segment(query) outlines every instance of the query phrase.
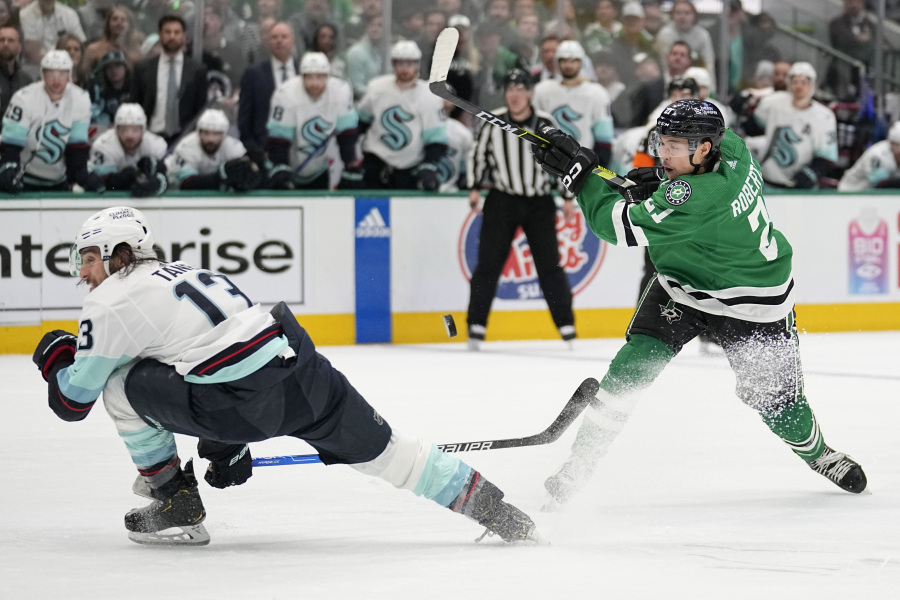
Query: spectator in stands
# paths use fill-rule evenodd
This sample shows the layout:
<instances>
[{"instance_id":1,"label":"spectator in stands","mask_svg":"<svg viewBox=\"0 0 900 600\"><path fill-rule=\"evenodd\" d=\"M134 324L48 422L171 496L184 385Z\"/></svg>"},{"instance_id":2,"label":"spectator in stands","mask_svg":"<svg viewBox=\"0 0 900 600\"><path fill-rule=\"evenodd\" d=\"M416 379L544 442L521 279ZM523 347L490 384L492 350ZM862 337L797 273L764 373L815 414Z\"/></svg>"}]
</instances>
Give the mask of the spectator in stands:
<instances>
[{"instance_id":1,"label":"spectator in stands","mask_svg":"<svg viewBox=\"0 0 900 600\"><path fill-rule=\"evenodd\" d=\"M87 71L84 65L84 43L75 35L66 33L60 36L55 49L66 51L70 56L73 62L73 67L70 82L80 87L85 88L87 84Z\"/></svg>"},{"instance_id":2,"label":"spectator in stands","mask_svg":"<svg viewBox=\"0 0 900 600\"><path fill-rule=\"evenodd\" d=\"M900 142L900 121L895 121L888 131L887 139L875 143L864 152L852 167L845 172L838 185L838 191L860 191L873 188L900 188Z\"/></svg>"},{"instance_id":3,"label":"spectator in stands","mask_svg":"<svg viewBox=\"0 0 900 600\"><path fill-rule=\"evenodd\" d=\"M561 41L559 37L555 35L548 35L541 40L541 62L539 70L532 69L531 72L538 82L547 79L559 79L557 62L555 59L556 50Z\"/></svg>"},{"instance_id":4,"label":"spectator in stands","mask_svg":"<svg viewBox=\"0 0 900 600\"><path fill-rule=\"evenodd\" d=\"M142 58L141 47L145 38L142 32L138 31L135 24L134 17L130 10L122 6L115 6L108 11L104 24L102 38L88 45L85 51L84 65L87 73L91 73L98 62L111 51L119 51L123 53L129 66L133 66L136 62Z\"/></svg>"},{"instance_id":5,"label":"spectator in stands","mask_svg":"<svg viewBox=\"0 0 900 600\"><path fill-rule=\"evenodd\" d=\"M229 40L225 35L223 18L215 7L207 5L204 10L203 21L203 60L210 72L219 71L227 77L231 85L230 93L226 90L224 95L238 95L240 88L240 81L248 65L247 61L248 53L244 51L239 42Z\"/></svg>"},{"instance_id":6,"label":"spectator in stands","mask_svg":"<svg viewBox=\"0 0 900 600\"><path fill-rule=\"evenodd\" d=\"M92 108L91 123L97 126L101 133L111 126L120 106L131 101L132 84L130 71L124 53L118 50L111 50L102 58L96 71L96 75L90 79L87 88L90 95Z\"/></svg>"},{"instance_id":7,"label":"spectator in stands","mask_svg":"<svg viewBox=\"0 0 900 600\"><path fill-rule=\"evenodd\" d=\"M618 68L619 61L611 51L601 51L593 54L592 59L597 82L605 89L610 98L610 102L614 102L619 95L625 90L626 86L621 80Z\"/></svg>"},{"instance_id":8,"label":"spectator in stands","mask_svg":"<svg viewBox=\"0 0 900 600\"><path fill-rule=\"evenodd\" d=\"M475 76L475 91L476 105L490 108L504 105L504 81L507 73L513 68L518 67L524 70L526 66L513 51L501 44L503 27L492 21L486 21L477 28L475 36L476 46L479 56L479 69Z\"/></svg>"},{"instance_id":9,"label":"spectator in stands","mask_svg":"<svg viewBox=\"0 0 900 600\"><path fill-rule=\"evenodd\" d=\"M619 67L619 75L623 83L627 86L635 83L636 77L633 66L635 56L642 54L657 58L655 42L644 30L644 9L636 0L631 0L622 7L621 18L622 27L611 44L607 48Z\"/></svg>"},{"instance_id":10,"label":"spectator in stands","mask_svg":"<svg viewBox=\"0 0 900 600\"><path fill-rule=\"evenodd\" d=\"M312 46L314 34L319 25L327 22L334 23L338 22L331 5L331 0L306 0L303 9L292 15L288 20L293 30L295 41L295 56L302 56L306 49Z\"/></svg>"},{"instance_id":11,"label":"spectator in stands","mask_svg":"<svg viewBox=\"0 0 900 600\"><path fill-rule=\"evenodd\" d=\"M167 149L166 142L160 137L146 130L147 119L141 107L133 103L123 103L114 114L115 127L100 135L92 144L91 157L88 167L89 171L102 177L107 190L116 191L128 191L135 197L146 197L160 195L167 190L166 170L163 159Z\"/></svg>"},{"instance_id":12,"label":"spectator in stands","mask_svg":"<svg viewBox=\"0 0 900 600\"><path fill-rule=\"evenodd\" d=\"M669 22L668 17L662 12L661 5L661 0L643 0L642 5L644 12L644 29L651 37L655 39L660 30Z\"/></svg>"},{"instance_id":13,"label":"spectator in stands","mask_svg":"<svg viewBox=\"0 0 900 600\"><path fill-rule=\"evenodd\" d=\"M268 33L273 25L282 20L283 4L283 0L257 0L256 5L256 14L255 21L248 22L248 27L255 30L255 38L259 41L259 45L253 53L252 62L259 62L269 58L267 51L267 39Z\"/></svg>"},{"instance_id":14,"label":"spectator in stands","mask_svg":"<svg viewBox=\"0 0 900 600\"><path fill-rule=\"evenodd\" d=\"M876 26L875 20L865 12L864 0L844 0L844 12L829 23L830 44L835 48L870 67L874 56L875 48L874 42ZM826 79L828 86L839 100L854 100L859 92L859 69L835 58L830 65Z\"/></svg>"},{"instance_id":15,"label":"spectator in stands","mask_svg":"<svg viewBox=\"0 0 900 600\"><path fill-rule=\"evenodd\" d=\"M246 70L240 85L241 92L238 113L238 126L241 141L251 156L256 160L263 153L266 146L266 130L272 96L276 89L298 73L298 66L292 55L295 46L291 27L285 22L279 22L273 27L268 39L268 47L271 58L253 65Z\"/></svg>"},{"instance_id":16,"label":"spectator in stands","mask_svg":"<svg viewBox=\"0 0 900 600\"><path fill-rule=\"evenodd\" d=\"M833 112L824 105L813 99L816 88L817 74L812 65L806 62L794 62L789 73L789 92L774 92L760 101L753 117L765 131L764 136L746 139L748 147L760 160L763 178L766 183L778 187L808 189L816 188L821 177L833 177L835 164L838 157L836 117Z\"/></svg>"},{"instance_id":17,"label":"spectator in stands","mask_svg":"<svg viewBox=\"0 0 900 600\"><path fill-rule=\"evenodd\" d=\"M578 26L575 8L570 0L564 0L563 11L564 20L561 24L556 17L545 24L544 31L545 35L556 35L563 39L570 39L580 41L582 36L580 27ZM554 10L554 15L559 14Z\"/></svg>"},{"instance_id":18,"label":"spectator in stands","mask_svg":"<svg viewBox=\"0 0 900 600\"><path fill-rule=\"evenodd\" d=\"M30 75L23 71L19 59L22 49L20 31L14 27L6 25L0 27L0 116L5 115L7 107L13 95L20 89L33 82ZM0 132L2 132L2 124L0 124Z\"/></svg>"},{"instance_id":19,"label":"spectator in stands","mask_svg":"<svg viewBox=\"0 0 900 600\"><path fill-rule=\"evenodd\" d=\"M140 5L137 22L145 35L150 36L158 33L158 23L161 18L165 16L177 16L181 17L183 21L189 16L188 11L193 9L193 4L190 2L182 2L176 3L171 0L144 0ZM187 32L186 26L184 31Z\"/></svg>"},{"instance_id":20,"label":"spectator in stands","mask_svg":"<svg viewBox=\"0 0 900 600\"><path fill-rule=\"evenodd\" d=\"M511 49L516 46L518 39L518 35L512 21L511 0L488 0L485 2L484 15L484 21L478 25L479 28L486 25L490 28L499 32L500 36L500 44L507 49ZM505 72L501 79L505 76Z\"/></svg>"},{"instance_id":21,"label":"spectator in stands","mask_svg":"<svg viewBox=\"0 0 900 600\"><path fill-rule=\"evenodd\" d=\"M781 54L777 47L770 43L768 34L752 23L746 17L741 0L730 0L730 8L727 33L728 37L727 45L730 51L727 56L728 68L728 94L732 96L737 94L743 89L752 85L757 63L761 60L775 61L780 60ZM712 39L716 41L717 49L721 33L718 23L712 30Z\"/></svg>"},{"instance_id":22,"label":"spectator in stands","mask_svg":"<svg viewBox=\"0 0 900 600\"><path fill-rule=\"evenodd\" d=\"M540 37L541 27L538 14L534 12L521 15L516 21L516 27L518 35L518 42L514 50L528 68L528 72L534 75L542 67Z\"/></svg>"},{"instance_id":23,"label":"spectator in stands","mask_svg":"<svg viewBox=\"0 0 900 600\"><path fill-rule=\"evenodd\" d=\"M659 77L645 82L639 82L624 92L619 98L617 104L629 107L631 116L628 122L631 127L644 125L651 116L653 110L667 95L667 89L670 82L674 79L683 77L685 72L691 65L691 52L690 47L687 43L679 41L672 44L666 57L666 68ZM646 58L647 62L655 62L650 58Z\"/></svg>"},{"instance_id":24,"label":"spectator in stands","mask_svg":"<svg viewBox=\"0 0 900 600\"><path fill-rule=\"evenodd\" d=\"M8 0L0 0L0 27L8 25L14 25L14 16ZM18 21L18 16L16 13L15 18L16 22L16 26Z\"/></svg>"},{"instance_id":25,"label":"spectator in stands","mask_svg":"<svg viewBox=\"0 0 900 600\"><path fill-rule=\"evenodd\" d=\"M424 34L420 39L414 40L423 52L423 58L420 65L420 77L427 79L430 74L431 64L431 60L438 35L448 26L448 16L441 11L433 9L426 13L424 29Z\"/></svg>"},{"instance_id":26,"label":"spectator in stands","mask_svg":"<svg viewBox=\"0 0 900 600\"><path fill-rule=\"evenodd\" d=\"M344 53L340 51L339 31L336 25L329 23L323 23L317 28L312 47L309 49L314 52L320 52L326 55L331 66L331 75L340 78L345 78L346 68L346 62L344 58Z\"/></svg>"},{"instance_id":27,"label":"spectator in stands","mask_svg":"<svg viewBox=\"0 0 900 600\"><path fill-rule=\"evenodd\" d=\"M608 47L619 34L622 29L622 23L618 20L619 10L613 0L598 0L595 6L594 21L585 26L582 38L585 51L589 53L593 53Z\"/></svg>"},{"instance_id":28,"label":"spectator in stands","mask_svg":"<svg viewBox=\"0 0 900 600\"><path fill-rule=\"evenodd\" d=\"M404 39L420 40L424 33L425 14L426 10L422 5L416 4L410 4L405 6L395 7L395 13L397 21L395 27L397 34Z\"/></svg>"},{"instance_id":29,"label":"spectator in stands","mask_svg":"<svg viewBox=\"0 0 900 600\"><path fill-rule=\"evenodd\" d=\"M691 57L692 64L710 69L715 68L715 52L709 32L698 24L698 15L696 7L690 0L675 0L670 11L672 22L664 26L656 35L657 51L660 56L667 56L674 42L681 41L686 42L691 50ZM712 81L712 88L716 88L714 75Z\"/></svg>"},{"instance_id":30,"label":"spectator in stands","mask_svg":"<svg viewBox=\"0 0 900 600\"><path fill-rule=\"evenodd\" d=\"M243 192L256 189L263 180L262 172L254 161L249 157L243 144L237 139L227 135L230 123L224 112L218 109L206 109L197 121L197 128L179 141L172 153L165 161L170 186L176 189L211 190L224 191L230 189Z\"/></svg>"},{"instance_id":31,"label":"spectator in stands","mask_svg":"<svg viewBox=\"0 0 900 600\"><path fill-rule=\"evenodd\" d=\"M244 64L248 64L255 59L256 52L261 43L258 30L236 14L231 5L235 3L230 0L207 0L207 7L212 7L222 22L222 38L230 45L242 51ZM236 78L239 82L240 76Z\"/></svg>"},{"instance_id":32,"label":"spectator in stands","mask_svg":"<svg viewBox=\"0 0 900 600\"><path fill-rule=\"evenodd\" d=\"M200 114L207 102L207 74L205 66L184 54L185 36L185 25L180 16L166 15L160 19L158 26L162 54L138 62L134 69L132 100L143 107L149 121L148 129L171 142Z\"/></svg>"},{"instance_id":33,"label":"spectator in stands","mask_svg":"<svg viewBox=\"0 0 900 600\"><path fill-rule=\"evenodd\" d=\"M448 142L441 99L429 91L427 82L418 79L421 51L413 41L398 41L391 49L393 73L373 78L359 106L360 129L366 133L362 146L364 183L365 189L420 189L431 192L437 191L440 183L437 166L445 156Z\"/></svg>"},{"instance_id":34,"label":"spectator in stands","mask_svg":"<svg viewBox=\"0 0 900 600\"><path fill-rule=\"evenodd\" d=\"M384 15L384 7L383 0L358 0L356 9L346 21L343 30L343 34L348 43L353 43L361 39L365 32L365 25L368 19L376 15ZM446 21L446 14L443 19Z\"/></svg>"},{"instance_id":35,"label":"spectator in stands","mask_svg":"<svg viewBox=\"0 0 900 600\"><path fill-rule=\"evenodd\" d=\"M103 37L104 30L109 12L116 5L116 0L86 0L76 11L78 15L87 40L96 40Z\"/></svg>"},{"instance_id":36,"label":"spectator in stands","mask_svg":"<svg viewBox=\"0 0 900 600\"><path fill-rule=\"evenodd\" d=\"M68 32L84 42L86 37L77 14L73 9L55 0L35 0L20 10L19 15L23 35L26 60L29 64L39 65L43 56L47 52L56 48L60 37Z\"/></svg>"},{"instance_id":37,"label":"spectator in stands","mask_svg":"<svg viewBox=\"0 0 900 600\"><path fill-rule=\"evenodd\" d=\"M353 103L351 87L346 81L330 76L330 67L326 55L309 51L301 60L300 69L301 76L278 88L272 98L270 116L268 123L268 154L274 166L269 175L269 185L274 189L311 189L330 190L329 158L325 152L332 137L336 138L343 167L340 188L345 189L360 189L364 183L361 162L357 153L358 115Z\"/></svg>"},{"instance_id":38,"label":"spectator in stands","mask_svg":"<svg viewBox=\"0 0 900 600\"><path fill-rule=\"evenodd\" d=\"M354 99L359 100L365 94L369 81L382 73L384 50L387 41L384 34L384 20L382 15L377 15L368 19L363 38L351 46L347 52L347 77L351 84L354 92Z\"/></svg>"}]
</instances>

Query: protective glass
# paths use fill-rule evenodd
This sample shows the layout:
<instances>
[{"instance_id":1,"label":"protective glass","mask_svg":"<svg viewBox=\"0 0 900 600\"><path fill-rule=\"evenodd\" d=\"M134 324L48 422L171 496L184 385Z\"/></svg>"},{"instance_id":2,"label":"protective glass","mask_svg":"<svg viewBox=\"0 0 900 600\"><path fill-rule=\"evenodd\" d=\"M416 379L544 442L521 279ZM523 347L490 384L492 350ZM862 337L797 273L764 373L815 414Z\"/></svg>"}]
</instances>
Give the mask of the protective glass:
<instances>
[{"instance_id":1,"label":"protective glass","mask_svg":"<svg viewBox=\"0 0 900 600\"><path fill-rule=\"evenodd\" d=\"M79 275L82 264L82 257L75 244L73 244L70 250L69 257L69 271L71 276L76 277Z\"/></svg>"},{"instance_id":2,"label":"protective glass","mask_svg":"<svg viewBox=\"0 0 900 600\"><path fill-rule=\"evenodd\" d=\"M648 138L648 150L651 156L663 158L673 157L688 156L693 155L697 148L698 144L697 140L692 140L681 138L669 137L664 141L657 131L652 131Z\"/></svg>"}]
</instances>

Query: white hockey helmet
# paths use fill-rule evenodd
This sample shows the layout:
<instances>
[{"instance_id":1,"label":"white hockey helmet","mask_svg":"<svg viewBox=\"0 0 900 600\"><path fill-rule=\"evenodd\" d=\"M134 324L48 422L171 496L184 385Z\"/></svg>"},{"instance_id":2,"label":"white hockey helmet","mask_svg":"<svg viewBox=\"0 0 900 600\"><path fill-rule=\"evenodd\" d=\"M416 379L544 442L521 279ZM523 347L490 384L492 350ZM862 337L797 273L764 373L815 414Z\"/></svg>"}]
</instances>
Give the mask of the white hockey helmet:
<instances>
[{"instance_id":1,"label":"white hockey helmet","mask_svg":"<svg viewBox=\"0 0 900 600\"><path fill-rule=\"evenodd\" d=\"M41 71L48 70L63 70L68 71L71 77L73 67L73 63L71 58L67 51L63 50L49 50L43 57L40 64Z\"/></svg>"},{"instance_id":2,"label":"white hockey helmet","mask_svg":"<svg viewBox=\"0 0 900 600\"><path fill-rule=\"evenodd\" d=\"M900 121L895 121L891 126L888 132L887 138L890 142L895 143L900 143Z\"/></svg>"},{"instance_id":3,"label":"white hockey helmet","mask_svg":"<svg viewBox=\"0 0 900 600\"><path fill-rule=\"evenodd\" d=\"M115 126L126 125L138 125L146 129L147 122L147 118L142 107L136 103L122 103L119 107L115 114L114 123Z\"/></svg>"},{"instance_id":4,"label":"white hockey helmet","mask_svg":"<svg viewBox=\"0 0 900 600\"><path fill-rule=\"evenodd\" d=\"M222 110L218 109L206 109L199 119L196 128L198 130L213 131L226 133L231 125L228 118Z\"/></svg>"},{"instance_id":5,"label":"white hockey helmet","mask_svg":"<svg viewBox=\"0 0 900 600\"><path fill-rule=\"evenodd\" d=\"M326 55L321 52L308 52L301 58L300 69L300 75L311 74L329 74L331 70L330 64Z\"/></svg>"},{"instance_id":6,"label":"white hockey helmet","mask_svg":"<svg viewBox=\"0 0 900 600\"><path fill-rule=\"evenodd\" d=\"M683 79L693 79L699 87L704 87L711 88L711 77L709 71L702 67L689 67L682 76Z\"/></svg>"},{"instance_id":7,"label":"white hockey helmet","mask_svg":"<svg viewBox=\"0 0 900 600\"><path fill-rule=\"evenodd\" d=\"M420 61L422 56L421 51L417 43L411 40L402 40L397 42L392 46L391 53L391 60L401 60Z\"/></svg>"},{"instance_id":8,"label":"white hockey helmet","mask_svg":"<svg viewBox=\"0 0 900 600\"><path fill-rule=\"evenodd\" d=\"M564 40L558 46L555 55L555 60L558 61L561 59L572 59L583 60L585 55L583 48L579 42L572 40Z\"/></svg>"},{"instance_id":9,"label":"white hockey helmet","mask_svg":"<svg viewBox=\"0 0 900 600\"><path fill-rule=\"evenodd\" d=\"M816 86L817 74L815 68L809 62L799 61L792 64L787 77L789 82L795 75L804 76L809 78L813 86Z\"/></svg>"},{"instance_id":10,"label":"white hockey helmet","mask_svg":"<svg viewBox=\"0 0 900 600\"><path fill-rule=\"evenodd\" d=\"M121 243L127 243L135 254L139 252L145 255L155 255L153 248L154 239L147 220L139 210L130 207L118 206L101 210L87 219L79 229L70 256L70 274L77 276L81 266L81 252L84 248L98 247L103 261L106 273L110 275L109 260L115 247Z\"/></svg>"}]
</instances>

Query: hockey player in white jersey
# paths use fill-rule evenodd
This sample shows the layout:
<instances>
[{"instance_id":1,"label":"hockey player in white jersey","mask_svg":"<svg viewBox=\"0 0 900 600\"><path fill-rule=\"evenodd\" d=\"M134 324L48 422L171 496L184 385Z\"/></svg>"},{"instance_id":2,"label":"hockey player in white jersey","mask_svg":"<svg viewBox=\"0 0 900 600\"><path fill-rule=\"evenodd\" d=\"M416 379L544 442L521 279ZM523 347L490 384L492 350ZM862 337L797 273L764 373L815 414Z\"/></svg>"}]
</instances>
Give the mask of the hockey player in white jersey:
<instances>
[{"instance_id":1,"label":"hockey player in white jersey","mask_svg":"<svg viewBox=\"0 0 900 600\"><path fill-rule=\"evenodd\" d=\"M272 98L268 124L267 153L274 166L269 173L269 187L273 189L329 189L329 158L325 150L335 135L344 167L340 188L360 188L362 183L361 164L356 148L358 133L358 116L353 103L353 93L350 83L330 75L331 66L326 55L317 51L304 54L300 64L300 77L290 79L276 90Z\"/></svg>"},{"instance_id":2,"label":"hockey player in white jersey","mask_svg":"<svg viewBox=\"0 0 900 600\"><path fill-rule=\"evenodd\" d=\"M429 91L427 82L418 79L421 51L414 41L399 41L390 49L394 73L373 78L359 106L360 129L366 133L362 144L364 183L365 189L421 189L427 191L437 191L440 184L437 166L446 153L448 141L442 100Z\"/></svg>"},{"instance_id":3,"label":"hockey player in white jersey","mask_svg":"<svg viewBox=\"0 0 900 600\"><path fill-rule=\"evenodd\" d=\"M444 99L444 111L447 116L446 122L448 141L448 147L446 155L438 164L438 174L440 182L439 191L443 193L451 193L459 191L459 181L461 176L465 179L466 171L466 160L469 153L474 144L474 136L472 130L460 121L450 116L456 107Z\"/></svg>"},{"instance_id":4,"label":"hockey player in white jersey","mask_svg":"<svg viewBox=\"0 0 900 600\"><path fill-rule=\"evenodd\" d=\"M503 492L455 455L442 453L435 445L395 430L321 353L282 301L269 311L256 304L226 276L180 262L160 263L153 249L154 236L145 216L131 207L113 207L92 215L78 230L72 254L72 269L91 289L84 302L77 337L59 329L44 335L32 357L48 385L49 406L64 421L84 420L102 392L104 403L139 473L133 490L152 499L148 506L130 511L124 519L131 540L145 544L204 545L211 540L202 522L206 515L190 460L182 470L173 433L197 437L199 456L210 461L204 479L217 489L245 483L253 473L248 443L280 436L296 437L314 446L325 464L348 464L361 473L379 478L469 517L507 542L536 540L535 524L525 513L503 501Z\"/></svg>"},{"instance_id":5,"label":"hockey player in white jersey","mask_svg":"<svg viewBox=\"0 0 900 600\"><path fill-rule=\"evenodd\" d=\"M114 115L114 128L106 131L97 138L92 145L89 171L103 177L106 189L130 191L134 197L144 197L160 195L167 189L166 171L163 159L167 149L167 144L163 138L146 130L147 119L142 107L135 103L122 103Z\"/></svg>"},{"instance_id":6,"label":"hockey player in white jersey","mask_svg":"<svg viewBox=\"0 0 900 600\"><path fill-rule=\"evenodd\" d=\"M231 124L223 111L218 109L206 109L197 122L196 131L189 133L176 146L173 152L165 160L170 185L176 189L193 189L249 191L257 188L262 181L262 173L255 162L250 159L242 142L226 134Z\"/></svg>"},{"instance_id":7,"label":"hockey player in white jersey","mask_svg":"<svg viewBox=\"0 0 900 600\"><path fill-rule=\"evenodd\" d=\"M87 92L71 83L72 61L65 50L54 50L46 53L41 61L41 79L17 91L11 98L2 122L2 142L0 146L0 192L13 193L20 191L68 191L71 184L76 183L87 191L100 192L104 190L102 177L89 173L87 166L89 150L88 133L92 106Z\"/></svg>"},{"instance_id":8,"label":"hockey player in white jersey","mask_svg":"<svg viewBox=\"0 0 900 600\"><path fill-rule=\"evenodd\" d=\"M836 119L832 111L812 97L816 88L816 71L810 63L801 61L793 64L788 74L789 91L772 93L760 101L754 114L755 121L765 130L764 136L747 139L747 146L759 157L765 182L776 187L807 189L816 188L819 178L830 174L838 157Z\"/></svg>"},{"instance_id":9,"label":"hockey player in white jersey","mask_svg":"<svg viewBox=\"0 0 900 600\"><path fill-rule=\"evenodd\" d=\"M604 87L581 76L582 64L585 57L584 50L578 41L567 40L560 43L557 48L555 58L561 76L560 80L549 79L539 82L535 88L533 106L537 109L552 114L560 130L580 141L580 145L592 148L600 160L600 164L606 166L610 162L613 137L613 122L611 114L609 94Z\"/></svg>"},{"instance_id":10,"label":"hockey player in white jersey","mask_svg":"<svg viewBox=\"0 0 900 600\"><path fill-rule=\"evenodd\" d=\"M877 142L867 149L853 165L850 169L845 172L838 185L838 191L860 191L873 188L900 188L900 142L900 121L895 121L889 130L887 139Z\"/></svg>"}]
</instances>

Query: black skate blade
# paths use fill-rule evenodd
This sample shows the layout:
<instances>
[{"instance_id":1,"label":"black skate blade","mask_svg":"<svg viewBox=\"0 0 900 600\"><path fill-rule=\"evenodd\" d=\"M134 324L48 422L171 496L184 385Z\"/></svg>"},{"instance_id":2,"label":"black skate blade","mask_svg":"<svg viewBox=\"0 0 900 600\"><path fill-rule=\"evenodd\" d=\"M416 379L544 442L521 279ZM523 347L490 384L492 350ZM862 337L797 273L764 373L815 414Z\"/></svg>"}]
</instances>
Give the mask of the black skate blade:
<instances>
[{"instance_id":1,"label":"black skate blade","mask_svg":"<svg viewBox=\"0 0 900 600\"><path fill-rule=\"evenodd\" d=\"M199 525L180 527L172 527L160 531L147 533L137 532L129 532L128 536L130 540L136 543L144 545L167 546L202 546L210 544L210 537L204 525L198 524Z\"/></svg>"}]
</instances>

